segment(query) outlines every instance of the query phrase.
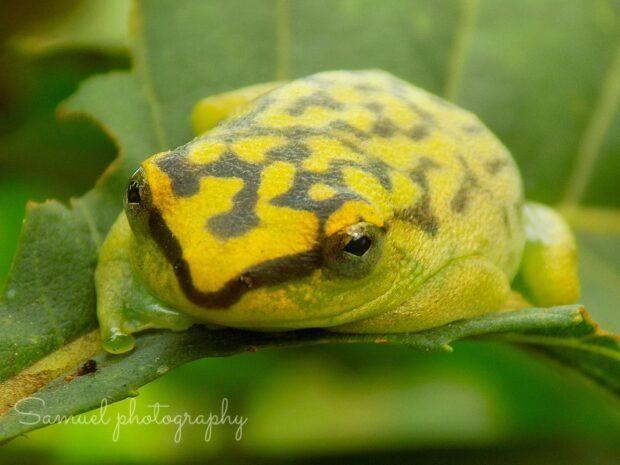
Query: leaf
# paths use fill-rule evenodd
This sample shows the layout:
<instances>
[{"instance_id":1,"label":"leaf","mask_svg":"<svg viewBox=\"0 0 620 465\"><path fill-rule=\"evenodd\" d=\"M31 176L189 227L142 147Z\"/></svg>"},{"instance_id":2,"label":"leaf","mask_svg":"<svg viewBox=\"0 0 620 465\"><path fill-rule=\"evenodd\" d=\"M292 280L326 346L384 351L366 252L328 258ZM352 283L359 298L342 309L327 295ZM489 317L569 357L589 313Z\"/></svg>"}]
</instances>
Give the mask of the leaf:
<instances>
[{"instance_id":1,"label":"leaf","mask_svg":"<svg viewBox=\"0 0 620 465\"><path fill-rule=\"evenodd\" d=\"M42 422L34 423L35 416L61 419L66 416L84 412L100 406L103 399L114 402L137 394L137 389L179 365L198 358L229 356L237 353L268 348L282 348L317 344L348 343L403 344L417 350L429 351L438 350L451 351L451 343L460 339L476 337L498 337L528 345L556 356L565 357L566 351L555 352L558 343L571 349L569 364L579 363L584 371L616 393L620 393L620 349L617 339L600 334L579 305L553 308L535 308L490 315L457 322L438 328L410 334L364 335L347 335L318 330L311 330L277 333L262 333L234 330L210 330L196 326L185 332L153 332L141 334L137 339L136 349L127 355L117 356L101 353L93 357L97 363L96 373L75 377L77 366L46 384L34 395L22 400L1 419L0 426L0 442L18 435L47 425ZM601 371L591 373L592 367L604 367Z\"/></svg>"},{"instance_id":2,"label":"leaf","mask_svg":"<svg viewBox=\"0 0 620 465\"><path fill-rule=\"evenodd\" d=\"M620 332L620 318L618 318L618 302L620 302L620 234L605 233L590 231L579 231L578 235L581 277L583 290L582 297L596 312L597 322L603 327L611 331Z\"/></svg>"},{"instance_id":3,"label":"leaf","mask_svg":"<svg viewBox=\"0 0 620 465\"><path fill-rule=\"evenodd\" d=\"M124 176L104 175L97 187L80 199L73 202L71 210L55 201L37 205L29 205L20 242L9 279L4 290L4 298L0 308L3 324L0 333L0 356L5 362L0 367L0 379L5 379L96 326L93 272L97 259L98 248L110 225L118 213L119 197L124 181ZM76 112L84 104L101 104L101 111L94 113L107 131L114 131L117 142L124 147L118 167L128 172L146 153L153 152L154 147L142 131L142 137L136 138L132 129L144 124L145 113L140 113L140 107L145 107L145 101L136 90L136 84L129 74L110 74L85 84L72 100ZM124 110L127 103L133 110L119 127L112 116ZM107 89L122 92L115 98L101 95ZM89 85L99 86L97 91L88 93Z\"/></svg>"},{"instance_id":4,"label":"leaf","mask_svg":"<svg viewBox=\"0 0 620 465\"><path fill-rule=\"evenodd\" d=\"M131 2L127 0L82 0L77 2L59 17L38 25L34 29L21 34L13 39L15 46L23 52L35 54L46 54L75 49L87 49L113 51L118 53L124 51L127 43L127 26Z\"/></svg>"},{"instance_id":5,"label":"leaf","mask_svg":"<svg viewBox=\"0 0 620 465\"><path fill-rule=\"evenodd\" d=\"M90 75L103 72L113 68L128 68L127 58L94 43L75 43L73 47L49 49L44 53L30 54L16 52L9 41L0 53L0 61L5 72L0 80L1 107L0 130L0 241L0 288L4 285L11 259L16 249L26 202L33 199L43 200L51 197L66 199L78 192L82 193L88 190L114 156L114 147L101 131L84 119L59 122L55 114L57 105L75 91L79 83ZM34 5L12 5L9 17L4 18L5 23L10 23L10 30L3 30L3 35L23 30L34 16L39 18L35 20L39 31L58 19L57 15L68 5L57 5L52 15L32 15L34 9L38 13L51 7L44 2Z\"/></svg>"},{"instance_id":6,"label":"leaf","mask_svg":"<svg viewBox=\"0 0 620 465\"><path fill-rule=\"evenodd\" d=\"M99 244L122 206L120 193L129 174L147 155L181 144L191 137L188 113L198 98L251 83L294 77L329 68L383 68L439 94L444 94L478 113L512 149L523 169L527 189L536 199L581 201L580 196L564 195L576 175L585 186L594 185L593 170L573 175L568 171L576 156L576 167L594 159L607 140L608 114L616 115L614 54L596 46L617 39L618 27L599 24L599 11L584 0L565 6L563 2L451 2L390 0L269 2L258 0L210 2L184 0L176 2L153 1L136 3L131 51L136 64L132 73L115 73L88 80L64 107L64 112L87 114L98 121L119 147L119 157L93 190L67 208L54 202L32 207L27 215L19 251L0 306L0 356L8 362L0 367L0 380L8 380L35 362L41 363L36 389L64 391L56 378L58 364L49 369L45 356L88 334L96 325L92 276ZM106 367L139 362L144 349L156 347L159 340L164 348L158 361L166 360L169 367L198 356L224 354L246 347L238 338L215 340L213 334L198 330L186 334L154 333L140 337L144 347L124 358L102 357L102 374L74 379L68 386L86 386L85 394L99 392L116 399L154 377L152 363L142 376L137 364L115 375ZM617 345L614 338L598 335L591 324L565 309L557 314L571 317L554 323L573 330L541 332L516 341L531 344L574 365L617 393ZM536 311L513 326L492 326L514 315L495 316L500 320L482 320L486 327L470 326L444 328L429 343L431 348L454 337L499 330L547 327L556 314ZM90 399L74 395L68 413L95 406ZM386 337L419 346L428 334ZM362 336L328 335L329 341L362 342ZM576 150L593 125L596 144ZM522 33L525 18L536 34L524 44ZM98 349L93 341L82 353L84 360ZM56 397L54 408L60 413L68 397ZM260 335L246 335L262 344L278 344L278 338L269 343ZM203 347L200 338L208 335L207 341L224 345ZM106 372L110 373L116 383L102 383ZM548 17L553 17L553 33L543 34L549 26ZM292 341L279 334L281 344L314 341ZM0 424L8 424L13 414L7 412ZM558 77L549 90L549 73ZM557 52L551 61L542 51ZM550 184L551 173L563 181ZM610 2L599 2L612 10L618 11ZM600 96L599 82L608 82ZM588 84L575 87L577 77Z\"/></svg>"},{"instance_id":7,"label":"leaf","mask_svg":"<svg viewBox=\"0 0 620 465\"><path fill-rule=\"evenodd\" d=\"M462 66L456 67L459 83L453 96L457 102L476 113L499 137L509 148L519 163L528 196L547 203L568 202L573 204L595 200L600 205L619 207L617 188L605 171L617 172L618 162L600 150L601 145L616 138L616 150L618 141L610 127L611 120L617 112L620 77L620 29L616 20L620 13L620 4L612 1L593 2L586 0L566 2L559 0L544 1L529 0L520 2L471 1L464 4L474 18L470 23L471 30L463 53ZM605 164L597 163L597 157L605 157Z\"/></svg>"}]
</instances>

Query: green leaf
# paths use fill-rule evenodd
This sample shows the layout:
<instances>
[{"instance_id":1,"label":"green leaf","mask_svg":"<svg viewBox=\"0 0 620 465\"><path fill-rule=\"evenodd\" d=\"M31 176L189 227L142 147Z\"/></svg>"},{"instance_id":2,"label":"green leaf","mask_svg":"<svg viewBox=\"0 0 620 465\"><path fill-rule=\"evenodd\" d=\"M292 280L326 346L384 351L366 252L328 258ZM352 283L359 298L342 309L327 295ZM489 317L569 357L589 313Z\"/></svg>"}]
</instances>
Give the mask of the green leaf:
<instances>
[{"instance_id":1,"label":"green leaf","mask_svg":"<svg viewBox=\"0 0 620 465\"><path fill-rule=\"evenodd\" d=\"M505 2L477 1L465 2L474 17L464 54L454 97L456 101L480 116L510 149L519 163L528 196L547 203L565 202L576 203L597 201L600 205L619 206L617 188L607 174L604 178L592 169L601 153L600 145L615 137L610 127L611 120L617 112L620 77L620 29L617 22L620 6L616 1L547 1L527 0ZM618 161L607 158L603 171L618 172Z\"/></svg>"},{"instance_id":2,"label":"green leaf","mask_svg":"<svg viewBox=\"0 0 620 465\"><path fill-rule=\"evenodd\" d=\"M93 374L66 377L77 370L78 366L47 383L31 397L22 400L0 420L0 442L18 435L47 425L30 421L34 416L54 418L81 413L100 406L103 399L112 402L136 395L138 388L182 364L203 357L218 357L267 348L283 348L318 344L347 343L403 344L417 350L428 351L438 350L451 351L451 343L460 339L476 337L497 337L527 345L562 359L566 357L566 350L557 351L558 344L570 350L568 364L579 364L581 369L614 392L620 395L620 353L617 339L600 334L579 305L553 308L535 308L490 315L457 322L438 328L410 334L364 335L347 335L318 330L312 330L278 333L261 333L233 330L208 330L203 327L195 327L185 332L152 332L138 335L136 349L127 355L115 356L103 352L93 357L97 364L97 370Z\"/></svg>"},{"instance_id":3,"label":"green leaf","mask_svg":"<svg viewBox=\"0 0 620 465\"><path fill-rule=\"evenodd\" d=\"M131 2L127 0L81 0L73 4L60 16L42 24L37 24L30 30L22 33L13 39L15 46L23 52L35 54L46 54L78 49L82 50L86 49L117 52L123 52L127 45L127 26Z\"/></svg>"},{"instance_id":4,"label":"green leaf","mask_svg":"<svg viewBox=\"0 0 620 465\"><path fill-rule=\"evenodd\" d=\"M618 42L619 26L601 22L600 7L618 15L618 5L608 2L572 1L529 2L368 0L267 1L258 0L150 2L136 4L131 49L135 64L132 73L115 73L88 80L64 106L63 112L84 114L96 120L116 143L120 155L93 190L67 207L52 202L31 207L27 215L21 241L0 308L0 357L8 362L0 366L0 379L11 385L31 365L38 376L28 392L50 393L50 412L75 413L94 406L95 394L117 400L157 375L157 368L171 367L197 357L235 353L248 347L324 342L359 342L375 340L369 337L325 334L268 336L234 332L210 332L198 329L185 334L155 333L141 336L139 349L125 357L98 356L102 372L66 383L56 376L98 351L97 340L91 337L70 357L67 348L70 341L80 341L96 327L93 279L98 247L121 207L121 191L128 176L145 156L185 143L192 136L188 117L193 104L204 96L256 82L290 78L332 68L383 68L436 93L443 94L478 113L511 149L523 169L526 189L537 200L569 202L574 209L582 199L601 199L601 203L616 208L618 196L601 196L596 187L617 194L617 186L593 170L602 149L612 142L608 131L617 112L615 52L599 44ZM510 337L512 341L532 345L578 369L618 393L618 340L596 333L593 326L572 308L491 316L416 335L385 336L388 341L401 342L420 348L436 348L460 337L499 332L539 329L536 333ZM7 438L16 433L14 412L8 412L0 422ZM525 22L529 30L522 36Z\"/></svg>"},{"instance_id":5,"label":"green leaf","mask_svg":"<svg viewBox=\"0 0 620 465\"><path fill-rule=\"evenodd\" d=\"M0 312L3 323L0 333L0 357L7 362L0 365L0 379L5 379L96 326L93 271L97 261L98 248L109 227L117 215L125 176L104 175L97 187L80 199L73 201L70 209L56 202L29 206L24 223L23 231L10 276L5 287ZM123 147L117 170L130 171L146 153L153 153L155 147L143 131L134 131L148 122L146 107L146 101L142 99L132 76L124 74L110 74L91 81L83 86L69 103L76 112L84 105L91 105L91 111L98 104L102 110L94 113L106 131L113 132L119 146ZM125 111L128 103L132 109L123 122L115 122L114 115ZM116 94L116 99L110 96L105 93Z\"/></svg>"},{"instance_id":6,"label":"green leaf","mask_svg":"<svg viewBox=\"0 0 620 465\"><path fill-rule=\"evenodd\" d=\"M17 244L26 202L33 199L42 200L52 197L64 200L77 193L86 192L113 158L115 150L107 137L96 127L83 119L59 122L54 113L59 103L75 92L79 83L89 76L115 68L128 68L127 57L109 49L102 43L75 41L72 47L49 47L42 53L22 53L9 46L15 41L10 39L0 50L0 61L4 72L0 81L0 172L0 287L3 287ZM40 33L54 24L53 29L58 33L62 32L58 26L66 16L66 7L76 6L76 2L54 2L44 1L29 5L23 3L4 10L3 22L8 26L0 35L21 34L27 29L34 35L34 26ZM40 15L41 11L52 9L50 3L55 3L52 14ZM69 37L73 32L67 30L65 36ZM125 31L126 24L118 24ZM91 18L101 18L97 13ZM33 25L28 24L36 17Z\"/></svg>"}]
</instances>

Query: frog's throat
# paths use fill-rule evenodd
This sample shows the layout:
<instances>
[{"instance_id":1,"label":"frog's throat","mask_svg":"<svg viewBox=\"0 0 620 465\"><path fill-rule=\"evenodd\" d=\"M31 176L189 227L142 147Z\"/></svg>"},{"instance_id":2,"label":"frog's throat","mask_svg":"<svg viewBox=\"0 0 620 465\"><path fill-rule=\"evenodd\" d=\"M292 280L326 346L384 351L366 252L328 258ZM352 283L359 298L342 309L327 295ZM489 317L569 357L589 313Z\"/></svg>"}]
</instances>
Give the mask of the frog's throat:
<instances>
[{"instance_id":1,"label":"frog's throat","mask_svg":"<svg viewBox=\"0 0 620 465\"><path fill-rule=\"evenodd\" d=\"M179 242L170 229L158 209L152 209L149 215L149 227L151 235L174 270L179 286L187 298L193 303L199 306L212 309L225 309L235 303L247 292L262 286L273 285L297 279L311 274L321 266L322 258L321 249L317 247L305 252L272 259L248 268L238 276L228 281L218 291L204 292L196 288L193 282L188 262L183 258L182 249Z\"/></svg>"}]
</instances>

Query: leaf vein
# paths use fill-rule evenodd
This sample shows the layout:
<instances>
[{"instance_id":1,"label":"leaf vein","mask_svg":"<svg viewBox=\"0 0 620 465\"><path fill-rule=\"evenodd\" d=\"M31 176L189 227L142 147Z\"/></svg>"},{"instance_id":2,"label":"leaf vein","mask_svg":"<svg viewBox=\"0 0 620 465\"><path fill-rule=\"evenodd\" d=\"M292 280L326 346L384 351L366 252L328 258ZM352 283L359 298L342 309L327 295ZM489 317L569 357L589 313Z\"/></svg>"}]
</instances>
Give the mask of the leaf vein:
<instances>
[{"instance_id":1,"label":"leaf vein","mask_svg":"<svg viewBox=\"0 0 620 465\"><path fill-rule=\"evenodd\" d=\"M594 107L586 126L579 144L573 169L568 182L564 198L564 204L576 204L581 201L593 173L593 169L600 152L601 147L617 109L620 98L620 43L618 43L611 63L603 78L602 88L597 102Z\"/></svg>"},{"instance_id":2,"label":"leaf vein","mask_svg":"<svg viewBox=\"0 0 620 465\"><path fill-rule=\"evenodd\" d=\"M446 99L453 101L457 99L462 81L466 58L472 40L475 22L475 18L478 4L478 0L461 0L461 5L459 19L454 35L448 64L444 90L443 94Z\"/></svg>"},{"instance_id":3,"label":"leaf vein","mask_svg":"<svg viewBox=\"0 0 620 465\"><path fill-rule=\"evenodd\" d=\"M133 15L134 23L136 24L134 36L135 36L135 45L133 48L133 55L136 59L136 64L133 69L138 75L144 86L143 90L145 97L151 108L150 114L152 122L154 133L156 137L159 150L164 150L169 148L168 137L163 122L161 105L157 98L153 81L151 77L147 50L145 45L144 28L142 20L141 5L142 1L135 2L135 9Z\"/></svg>"}]
</instances>

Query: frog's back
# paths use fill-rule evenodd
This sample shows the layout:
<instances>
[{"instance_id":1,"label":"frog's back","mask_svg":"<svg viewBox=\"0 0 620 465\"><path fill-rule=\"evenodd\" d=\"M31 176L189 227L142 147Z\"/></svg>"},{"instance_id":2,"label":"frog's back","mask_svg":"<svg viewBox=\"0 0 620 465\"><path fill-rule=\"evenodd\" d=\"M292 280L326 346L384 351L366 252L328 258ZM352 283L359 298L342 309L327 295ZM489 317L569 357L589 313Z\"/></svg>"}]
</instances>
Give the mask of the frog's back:
<instances>
[{"instance_id":1,"label":"frog's back","mask_svg":"<svg viewBox=\"0 0 620 465\"><path fill-rule=\"evenodd\" d=\"M412 244L419 244L420 261L440 266L450 258L475 254L487 257L511 276L516 272L523 242L521 221L522 194L519 174L509 153L497 139L474 115L382 71L338 71L316 74L281 86L259 98L248 108L186 146L183 153L173 152L158 163L183 190L199 190L196 183L188 183L188 175L238 177L244 179L244 187L231 210L209 219L210 233L223 239L241 236L266 219L251 213L262 199L277 207L313 213L319 220L321 235L328 235L351 220L348 216L362 214L381 224L399 221L408 225ZM195 192L179 192L188 196Z\"/></svg>"}]
</instances>

